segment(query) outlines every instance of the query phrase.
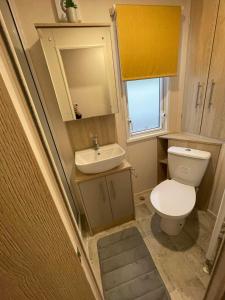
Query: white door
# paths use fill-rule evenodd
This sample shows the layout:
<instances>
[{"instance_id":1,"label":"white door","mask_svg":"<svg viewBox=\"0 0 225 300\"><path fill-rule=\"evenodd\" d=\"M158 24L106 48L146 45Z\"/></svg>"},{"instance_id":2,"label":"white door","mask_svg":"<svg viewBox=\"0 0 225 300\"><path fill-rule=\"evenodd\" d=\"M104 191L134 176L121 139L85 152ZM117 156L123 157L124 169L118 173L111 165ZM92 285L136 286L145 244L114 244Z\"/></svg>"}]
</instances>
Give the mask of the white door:
<instances>
[{"instance_id":1,"label":"white door","mask_svg":"<svg viewBox=\"0 0 225 300\"><path fill-rule=\"evenodd\" d=\"M94 180L89 181L79 184L79 186L88 219L88 223L93 231L99 230L111 226L113 222L111 209L108 192L105 177L101 177Z\"/></svg>"},{"instance_id":2,"label":"white door","mask_svg":"<svg viewBox=\"0 0 225 300\"><path fill-rule=\"evenodd\" d=\"M126 171L125 171L113 174L106 177L107 185L108 187L111 204L113 217L115 223L125 220L132 219L134 216L134 210L133 197L130 171L128 170Z\"/></svg>"}]
</instances>

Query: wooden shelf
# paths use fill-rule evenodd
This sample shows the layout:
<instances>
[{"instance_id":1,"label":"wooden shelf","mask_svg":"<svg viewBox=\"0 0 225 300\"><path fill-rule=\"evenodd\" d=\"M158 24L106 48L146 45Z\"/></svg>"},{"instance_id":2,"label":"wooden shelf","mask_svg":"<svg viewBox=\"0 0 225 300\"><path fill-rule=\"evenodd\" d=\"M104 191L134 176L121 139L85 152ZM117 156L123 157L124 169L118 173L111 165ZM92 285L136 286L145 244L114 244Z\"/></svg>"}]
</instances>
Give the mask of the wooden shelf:
<instances>
[{"instance_id":1,"label":"wooden shelf","mask_svg":"<svg viewBox=\"0 0 225 300\"><path fill-rule=\"evenodd\" d=\"M74 23L67 22L65 23L59 22L57 23L36 23L33 25L37 28L64 28L69 27L67 28L76 27L110 27L110 23L84 23L80 22Z\"/></svg>"},{"instance_id":2,"label":"wooden shelf","mask_svg":"<svg viewBox=\"0 0 225 300\"><path fill-rule=\"evenodd\" d=\"M158 155L157 153L158 159L158 183L159 183L167 179L168 173L168 166L167 168L168 162L167 155L168 143L168 139L159 139L158 137L157 142L157 149Z\"/></svg>"},{"instance_id":3,"label":"wooden shelf","mask_svg":"<svg viewBox=\"0 0 225 300\"><path fill-rule=\"evenodd\" d=\"M162 164L168 165L168 159L166 158L165 159L161 159L160 158L159 163Z\"/></svg>"},{"instance_id":4,"label":"wooden shelf","mask_svg":"<svg viewBox=\"0 0 225 300\"><path fill-rule=\"evenodd\" d=\"M211 144L220 145L224 143L224 141L222 140L211 138L206 137L189 133L182 132L180 133L172 133L164 135L159 136L159 139L175 140L179 140L187 142L192 142L204 144Z\"/></svg>"}]
</instances>

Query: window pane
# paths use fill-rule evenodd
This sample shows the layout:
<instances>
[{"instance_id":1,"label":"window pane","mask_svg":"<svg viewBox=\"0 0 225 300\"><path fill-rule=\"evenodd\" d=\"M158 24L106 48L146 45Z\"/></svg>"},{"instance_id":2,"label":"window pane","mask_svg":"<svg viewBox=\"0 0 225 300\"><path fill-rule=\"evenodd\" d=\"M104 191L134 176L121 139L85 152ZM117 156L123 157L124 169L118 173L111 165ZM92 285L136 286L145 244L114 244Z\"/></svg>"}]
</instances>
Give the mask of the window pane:
<instances>
[{"instance_id":1,"label":"window pane","mask_svg":"<svg viewBox=\"0 0 225 300\"><path fill-rule=\"evenodd\" d=\"M155 79L150 79L130 81L127 82L127 86L128 106L129 117L132 122L131 133L136 133L142 131L159 128L160 126L160 78L153 78Z\"/></svg>"}]
</instances>

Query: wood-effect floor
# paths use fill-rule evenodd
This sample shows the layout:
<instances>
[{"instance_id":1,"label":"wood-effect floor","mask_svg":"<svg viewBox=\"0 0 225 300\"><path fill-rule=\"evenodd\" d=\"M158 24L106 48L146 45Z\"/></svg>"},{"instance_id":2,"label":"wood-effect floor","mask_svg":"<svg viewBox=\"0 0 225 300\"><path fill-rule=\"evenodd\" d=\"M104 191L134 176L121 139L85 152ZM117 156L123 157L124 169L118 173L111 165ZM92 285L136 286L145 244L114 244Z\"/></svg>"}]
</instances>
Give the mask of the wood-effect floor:
<instances>
[{"instance_id":1,"label":"wood-effect floor","mask_svg":"<svg viewBox=\"0 0 225 300\"><path fill-rule=\"evenodd\" d=\"M89 258L100 287L102 290L99 263L97 249L97 242L99 238L106 236L110 234L135 225L139 230L148 248L160 274L170 294L172 300L202 300L209 281L210 276L202 271L205 260L205 255L214 223L213 217L206 212L194 210L187 220L182 232L177 237L169 237L160 230L159 222L159 218L154 212L149 201L149 195L143 194L145 200L135 199L136 216L136 220L130 222L105 231L87 239L87 249Z\"/></svg>"}]
</instances>

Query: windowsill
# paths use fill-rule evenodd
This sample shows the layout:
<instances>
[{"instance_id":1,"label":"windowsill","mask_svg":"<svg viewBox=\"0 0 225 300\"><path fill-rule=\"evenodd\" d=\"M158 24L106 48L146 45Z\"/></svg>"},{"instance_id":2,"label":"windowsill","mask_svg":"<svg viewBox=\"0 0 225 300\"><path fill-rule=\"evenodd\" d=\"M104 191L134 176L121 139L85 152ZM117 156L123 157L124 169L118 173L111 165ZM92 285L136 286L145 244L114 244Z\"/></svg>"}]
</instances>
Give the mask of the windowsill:
<instances>
[{"instance_id":1,"label":"windowsill","mask_svg":"<svg viewBox=\"0 0 225 300\"><path fill-rule=\"evenodd\" d=\"M168 130L162 129L163 130L159 130L143 134L135 135L133 137L129 137L127 140L127 144L138 142L146 140L149 140L156 137L170 133L169 132Z\"/></svg>"}]
</instances>

